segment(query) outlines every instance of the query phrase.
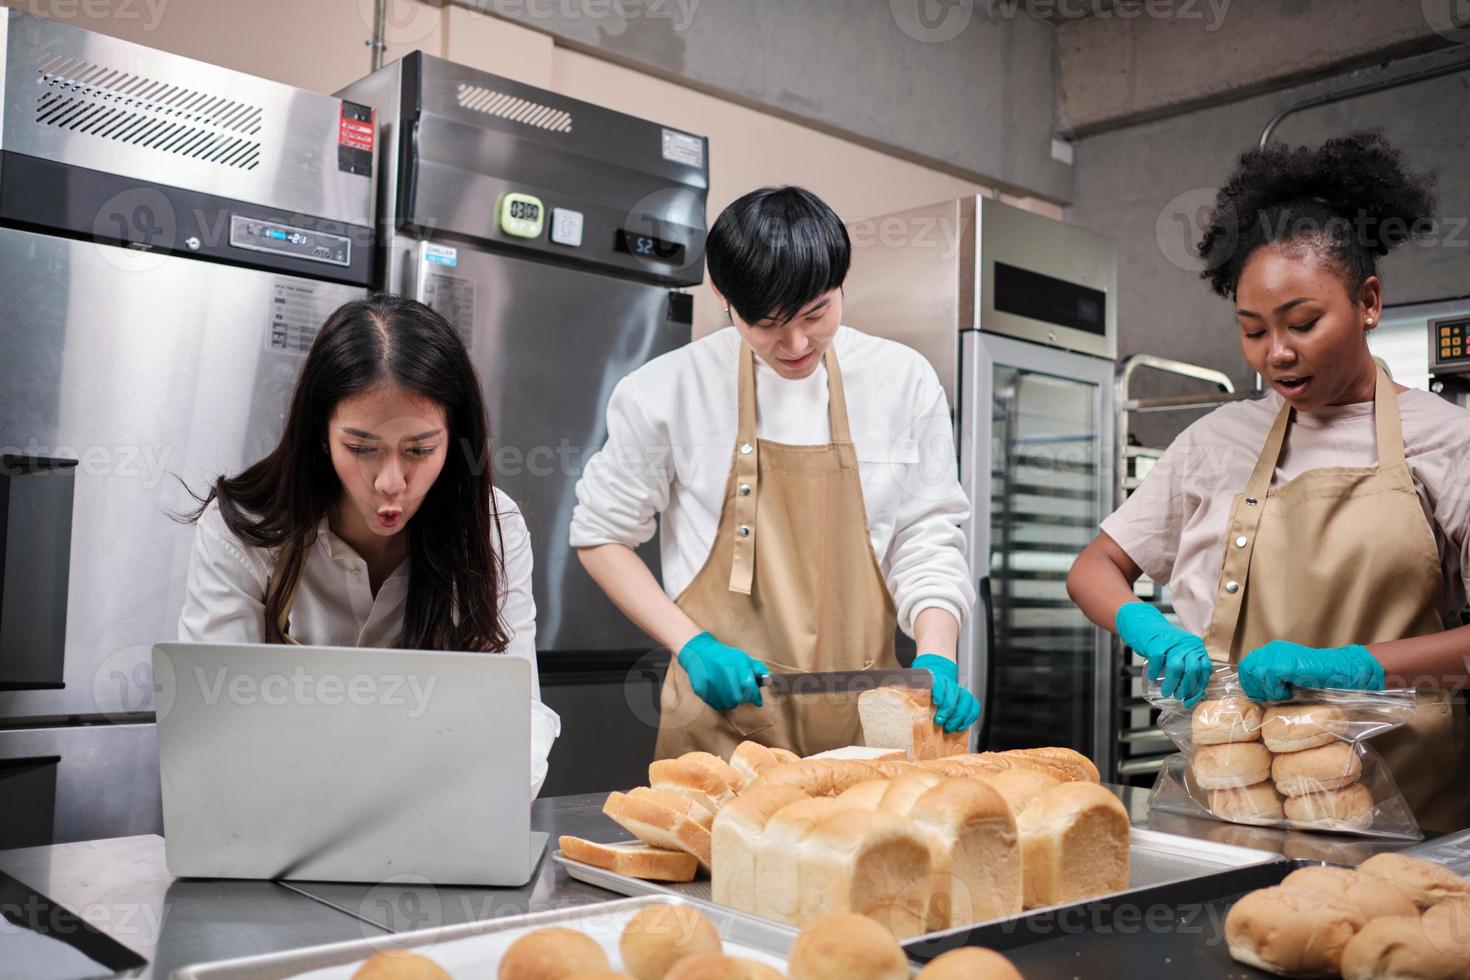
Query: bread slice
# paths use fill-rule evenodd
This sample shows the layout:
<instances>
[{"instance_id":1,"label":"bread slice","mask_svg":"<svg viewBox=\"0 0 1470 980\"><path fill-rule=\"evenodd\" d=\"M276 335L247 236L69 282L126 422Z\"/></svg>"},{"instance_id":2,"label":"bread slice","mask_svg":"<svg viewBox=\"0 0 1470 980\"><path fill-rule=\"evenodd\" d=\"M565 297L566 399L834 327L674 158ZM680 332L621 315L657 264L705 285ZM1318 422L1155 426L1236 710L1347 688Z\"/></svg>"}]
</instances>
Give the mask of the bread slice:
<instances>
[{"instance_id":1,"label":"bread slice","mask_svg":"<svg viewBox=\"0 0 1470 980\"><path fill-rule=\"evenodd\" d=\"M1128 884L1130 826L1126 809L1109 790L1089 782L1064 783L1045 792L1018 819L1018 830L1021 837L1025 908L1037 908L1123 890Z\"/></svg>"},{"instance_id":2,"label":"bread slice","mask_svg":"<svg viewBox=\"0 0 1470 980\"><path fill-rule=\"evenodd\" d=\"M636 787L627 791L629 797L651 801L670 808L685 815L708 830L711 829L716 815L689 797L664 790L653 789L649 787Z\"/></svg>"},{"instance_id":3,"label":"bread slice","mask_svg":"<svg viewBox=\"0 0 1470 980\"><path fill-rule=\"evenodd\" d=\"M886 812L847 809L816 822L798 846L799 883L800 897L794 924L802 927L824 916L845 911L865 915L885 926L899 940L924 933L931 880L929 848L904 819Z\"/></svg>"},{"instance_id":4,"label":"bread slice","mask_svg":"<svg viewBox=\"0 0 1470 980\"><path fill-rule=\"evenodd\" d=\"M935 759L964 752L968 738L967 732L947 734L933 723L933 708L929 692L897 687L883 687L859 694L858 703L864 743L868 746L903 750L908 760Z\"/></svg>"},{"instance_id":5,"label":"bread slice","mask_svg":"<svg viewBox=\"0 0 1470 980\"><path fill-rule=\"evenodd\" d=\"M679 758L686 761L694 762L711 770L724 780L733 793L738 794L748 784L749 780L743 773L718 756L711 753L699 751L693 751L682 754Z\"/></svg>"},{"instance_id":6,"label":"bread slice","mask_svg":"<svg viewBox=\"0 0 1470 980\"><path fill-rule=\"evenodd\" d=\"M645 798L640 798L614 791L608 797L602 811L641 840L653 847L685 851L695 856L702 868L709 870L712 858L711 832L689 816L673 808Z\"/></svg>"},{"instance_id":7,"label":"bread slice","mask_svg":"<svg viewBox=\"0 0 1470 980\"><path fill-rule=\"evenodd\" d=\"M755 860L756 914L788 923L796 923L800 908L800 883L797 856L804 838L821 820L851 808L830 797L815 797L796 800L779 809L768 818L758 841Z\"/></svg>"},{"instance_id":8,"label":"bread slice","mask_svg":"<svg viewBox=\"0 0 1470 980\"><path fill-rule=\"evenodd\" d=\"M928 915L928 931L951 928L1021 912L1023 900L1022 857L1015 818L1001 793L975 777L944 780L917 798L909 812L909 822L929 848L934 883Z\"/></svg>"},{"instance_id":9,"label":"bread slice","mask_svg":"<svg viewBox=\"0 0 1470 980\"><path fill-rule=\"evenodd\" d=\"M740 743L731 754L729 764L745 777L746 788L764 771L780 764L772 750L756 742L748 740Z\"/></svg>"},{"instance_id":10,"label":"bread slice","mask_svg":"<svg viewBox=\"0 0 1470 980\"><path fill-rule=\"evenodd\" d=\"M808 797L796 787L753 787L724 807L715 819L712 837L712 858L711 889L713 902L750 913L756 912L756 858L762 834L770 817L785 806Z\"/></svg>"},{"instance_id":11,"label":"bread slice","mask_svg":"<svg viewBox=\"0 0 1470 980\"><path fill-rule=\"evenodd\" d=\"M735 790L726 777L699 761L682 758L655 761L649 765L649 780L652 787L688 797L712 813L717 813L722 806L735 796Z\"/></svg>"},{"instance_id":12,"label":"bread slice","mask_svg":"<svg viewBox=\"0 0 1470 980\"><path fill-rule=\"evenodd\" d=\"M809 760L832 759L852 759L871 762L906 759L906 753L901 749L864 746L845 746L824 751L804 758Z\"/></svg>"},{"instance_id":13,"label":"bread slice","mask_svg":"<svg viewBox=\"0 0 1470 980\"><path fill-rule=\"evenodd\" d=\"M618 874L641 879L674 882L688 882L693 880L698 869L698 860L688 852L649 847L642 843L624 843L604 844L564 835L559 838L559 847L567 858Z\"/></svg>"}]
</instances>

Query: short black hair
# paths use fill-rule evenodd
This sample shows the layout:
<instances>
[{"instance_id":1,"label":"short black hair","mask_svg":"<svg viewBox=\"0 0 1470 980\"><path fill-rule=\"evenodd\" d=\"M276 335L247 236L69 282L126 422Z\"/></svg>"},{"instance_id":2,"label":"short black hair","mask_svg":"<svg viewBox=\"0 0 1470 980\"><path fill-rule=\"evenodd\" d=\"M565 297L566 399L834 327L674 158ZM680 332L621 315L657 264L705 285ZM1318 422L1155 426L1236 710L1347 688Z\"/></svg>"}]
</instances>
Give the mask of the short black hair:
<instances>
[{"instance_id":1,"label":"short black hair","mask_svg":"<svg viewBox=\"0 0 1470 980\"><path fill-rule=\"evenodd\" d=\"M1233 299L1245 262L1257 248L1280 242L1316 252L1335 267L1352 296L1376 270L1376 260L1413 236L1433 229L1433 176L1408 171L1400 153L1378 131L1361 131L1326 140L1320 147L1271 145L1242 154L1232 175L1218 194L1198 248L1206 266L1201 275L1218 295Z\"/></svg>"},{"instance_id":2,"label":"short black hair","mask_svg":"<svg viewBox=\"0 0 1470 980\"><path fill-rule=\"evenodd\" d=\"M835 212L816 195L798 186L764 187L741 196L721 213L708 233L706 252L711 282L746 323L753 324L768 318L783 322L795 316L805 305L843 284L850 265L851 247L847 231Z\"/></svg>"}]
</instances>

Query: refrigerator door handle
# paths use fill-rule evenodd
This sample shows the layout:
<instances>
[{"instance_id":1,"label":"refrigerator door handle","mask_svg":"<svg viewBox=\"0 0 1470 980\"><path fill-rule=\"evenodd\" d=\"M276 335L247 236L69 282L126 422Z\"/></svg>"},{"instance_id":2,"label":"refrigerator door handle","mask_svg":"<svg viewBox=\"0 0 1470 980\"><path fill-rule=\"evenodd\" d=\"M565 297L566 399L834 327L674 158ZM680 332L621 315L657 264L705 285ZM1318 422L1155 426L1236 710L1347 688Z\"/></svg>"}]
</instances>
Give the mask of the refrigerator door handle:
<instances>
[{"instance_id":1,"label":"refrigerator door handle","mask_svg":"<svg viewBox=\"0 0 1470 980\"><path fill-rule=\"evenodd\" d=\"M982 634L984 646L981 656L981 668L978 672L980 680L980 690L976 692L980 705L980 719L977 727L978 735L975 751L985 751L990 739L991 716L988 700L995 683L995 670L993 653L995 645L993 599L990 576L986 575L977 580L977 591L983 623Z\"/></svg>"}]
</instances>

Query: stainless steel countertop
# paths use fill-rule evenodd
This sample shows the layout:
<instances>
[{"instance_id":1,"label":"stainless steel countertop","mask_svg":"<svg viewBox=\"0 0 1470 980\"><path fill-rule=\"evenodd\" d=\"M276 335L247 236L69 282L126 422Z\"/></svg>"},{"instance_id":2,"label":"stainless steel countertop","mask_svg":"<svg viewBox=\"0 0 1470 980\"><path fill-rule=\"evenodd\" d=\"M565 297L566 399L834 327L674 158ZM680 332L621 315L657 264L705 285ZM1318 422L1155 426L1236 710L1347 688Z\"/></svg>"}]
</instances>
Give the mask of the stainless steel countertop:
<instances>
[{"instance_id":1,"label":"stainless steel countertop","mask_svg":"<svg viewBox=\"0 0 1470 980\"><path fill-rule=\"evenodd\" d=\"M532 806L531 828L550 834L550 848L529 884L518 889L433 886L407 877L374 885L171 878L165 868L163 838L154 835L0 851L0 869L75 913L150 962L139 976L162 977L187 964L490 918L496 918L605 901L619 896L571 879L548 855L562 834L607 840L626 838L626 833L599 811L606 793L539 799ZM1298 858L1354 865L1377 851L1400 849L1404 844L1241 826L1147 811L1148 790L1114 785L1135 826L1258 849Z\"/></svg>"}]
</instances>

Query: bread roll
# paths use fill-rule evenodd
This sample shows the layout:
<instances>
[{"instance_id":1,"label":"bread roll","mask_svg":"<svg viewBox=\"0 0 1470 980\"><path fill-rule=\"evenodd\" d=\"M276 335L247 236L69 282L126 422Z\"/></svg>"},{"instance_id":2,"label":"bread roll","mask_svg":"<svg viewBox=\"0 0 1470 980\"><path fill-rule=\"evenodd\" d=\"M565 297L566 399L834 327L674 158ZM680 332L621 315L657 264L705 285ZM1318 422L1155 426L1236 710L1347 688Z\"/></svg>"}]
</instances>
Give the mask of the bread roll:
<instances>
[{"instance_id":1,"label":"bread roll","mask_svg":"<svg viewBox=\"0 0 1470 980\"><path fill-rule=\"evenodd\" d=\"M790 923L798 923L801 904L800 870L797 858L801 843L817 824L827 817L846 811L848 807L829 797L801 798L775 811L767 820L758 840L755 861L755 914Z\"/></svg>"},{"instance_id":2,"label":"bread roll","mask_svg":"<svg viewBox=\"0 0 1470 980\"><path fill-rule=\"evenodd\" d=\"M929 848L933 878L927 931L934 931L1014 914L1022 911L1023 891L1022 857L1015 818L1003 797L987 783L973 778L951 779L934 786L915 801L907 819Z\"/></svg>"},{"instance_id":3,"label":"bread roll","mask_svg":"<svg viewBox=\"0 0 1470 980\"><path fill-rule=\"evenodd\" d=\"M559 839L559 847L567 858L619 874L642 879L675 882L692 882L698 869L698 860L688 852L649 847L644 844L602 844L575 837L563 835Z\"/></svg>"},{"instance_id":4,"label":"bread roll","mask_svg":"<svg viewBox=\"0 0 1470 980\"><path fill-rule=\"evenodd\" d=\"M747 788L763 771L781 764L772 750L756 742L747 740L740 743L733 752L729 760L730 765L744 776Z\"/></svg>"},{"instance_id":5,"label":"bread roll","mask_svg":"<svg viewBox=\"0 0 1470 980\"><path fill-rule=\"evenodd\" d=\"M845 809L818 822L798 845L797 858L800 894L796 924L804 925L831 913L852 912L871 917L900 939L923 934L932 882L930 875L930 851L918 834L901 818L885 812Z\"/></svg>"},{"instance_id":6,"label":"bread roll","mask_svg":"<svg viewBox=\"0 0 1470 980\"><path fill-rule=\"evenodd\" d=\"M788 976L793 980L908 980L910 973L907 957L898 942L886 928L868 917L853 913L836 913L816 920L804 929L791 949L788 959Z\"/></svg>"},{"instance_id":7,"label":"bread roll","mask_svg":"<svg viewBox=\"0 0 1470 980\"><path fill-rule=\"evenodd\" d=\"M711 897L717 903L746 912L756 912L756 858L762 834L770 817L783 807L807 797L796 787L753 787L723 808L715 821L712 837Z\"/></svg>"},{"instance_id":8,"label":"bread roll","mask_svg":"<svg viewBox=\"0 0 1470 980\"><path fill-rule=\"evenodd\" d=\"M690 905L653 904L641 909L625 926L620 938L619 951L625 969L639 980L662 980L678 960L695 955L722 953L721 937L712 923L697 909Z\"/></svg>"},{"instance_id":9,"label":"bread roll","mask_svg":"<svg viewBox=\"0 0 1470 980\"><path fill-rule=\"evenodd\" d=\"M1265 711L1261 734L1266 746L1273 752L1294 752L1325 745L1345 739L1348 731L1348 718L1343 710L1334 705L1316 704L1284 704L1271 706Z\"/></svg>"},{"instance_id":10,"label":"bread roll","mask_svg":"<svg viewBox=\"0 0 1470 980\"><path fill-rule=\"evenodd\" d=\"M1229 789L1254 785L1271 777L1272 755L1260 742L1231 742L1201 746L1194 751L1193 772L1196 783L1203 789L1212 790Z\"/></svg>"},{"instance_id":11,"label":"bread roll","mask_svg":"<svg viewBox=\"0 0 1470 980\"><path fill-rule=\"evenodd\" d=\"M1023 980L1022 975L1004 956L992 950L972 946L950 950L931 961L918 975L918 980Z\"/></svg>"},{"instance_id":12,"label":"bread roll","mask_svg":"<svg viewBox=\"0 0 1470 980\"><path fill-rule=\"evenodd\" d=\"M1022 847L1022 866L1024 874L1023 903L1028 909L1082 899L1125 889L1128 883L1130 826L1127 812L1119 800L1105 787L1087 782L1061 784L1043 794L1017 821Z\"/></svg>"},{"instance_id":13,"label":"bread roll","mask_svg":"<svg viewBox=\"0 0 1470 980\"><path fill-rule=\"evenodd\" d=\"M828 750L806 757L808 759L853 759L870 762L893 760L902 760L906 758L905 752L901 749L863 746L847 746Z\"/></svg>"},{"instance_id":14,"label":"bread roll","mask_svg":"<svg viewBox=\"0 0 1470 980\"><path fill-rule=\"evenodd\" d=\"M1285 815L1281 796L1269 779L1253 785L1209 791L1209 808L1214 815L1222 819L1240 823L1263 825L1275 823L1283 819Z\"/></svg>"},{"instance_id":15,"label":"bread roll","mask_svg":"<svg viewBox=\"0 0 1470 980\"><path fill-rule=\"evenodd\" d=\"M933 708L930 692L897 687L882 687L859 694L858 704L864 744L868 746L902 750L909 760L933 759L964 752L968 739L968 732L946 733L933 723Z\"/></svg>"},{"instance_id":16,"label":"bread roll","mask_svg":"<svg viewBox=\"0 0 1470 980\"><path fill-rule=\"evenodd\" d=\"M1314 890L1357 909L1366 921L1383 916L1416 915L1418 911L1413 902L1405 893L1392 884L1354 870L1328 866L1298 868L1281 881L1281 887Z\"/></svg>"},{"instance_id":17,"label":"bread roll","mask_svg":"<svg viewBox=\"0 0 1470 980\"><path fill-rule=\"evenodd\" d=\"M387 950L372 954L353 975L353 980L452 980L451 975L431 959L408 950Z\"/></svg>"},{"instance_id":18,"label":"bread roll","mask_svg":"<svg viewBox=\"0 0 1470 980\"><path fill-rule=\"evenodd\" d=\"M1335 741L1318 747L1277 755L1272 762L1271 775L1279 791L1289 797L1340 789L1358 781L1362 773L1361 761L1352 743Z\"/></svg>"},{"instance_id":19,"label":"bread roll","mask_svg":"<svg viewBox=\"0 0 1470 980\"><path fill-rule=\"evenodd\" d=\"M1220 699L1202 701L1194 708L1191 718L1191 737L1196 746L1234 742L1257 741L1261 739L1262 711L1259 705L1245 697L1228 697Z\"/></svg>"},{"instance_id":20,"label":"bread roll","mask_svg":"<svg viewBox=\"0 0 1470 980\"><path fill-rule=\"evenodd\" d=\"M717 813L720 808L736 795L735 788L726 776L713 770L701 760L680 758L657 760L649 765L649 780L652 787L688 797L712 813Z\"/></svg>"},{"instance_id":21,"label":"bread roll","mask_svg":"<svg viewBox=\"0 0 1470 980\"><path fill-rule=\"evenodd\" d=\"M1435 942L1417 915L1384 917L1368 922L1346 945L1341 957L1341 970L1344 980L1467 980L1470 976L1470 946L1462 952Z\"/></svg>"},{"instance_id":22,"label":"bread roll","mask_svg":"<svg viewBox=\"0 0 1470 980\"><path fill-rule=\"evenodd\" d=\"M1232 906L1226 918L1226 937L1230 953L1239 962L1285 976L1331 976L1337 973L1344 946L1367 921L1357 909L1310 888L1292 888L1278 886L1249 892Z\"/></svg>"},{"instance_id":23,"label":"bread roll","mask_svg":"<svg viewBox=\"0 0 1470 980\"><path fill-rule=\"evenodd\" d=\"M944 782L947 777L937 772L926 770L915 770L903 774L888 781L888 787L880 802L880 809L902 817L907 817L915 802L930 789Z\"/></svg>"},{"instance_id":24,"label":"bread roll","mask_svg":"<svg viewBox=\"0 0 1470 980\"><path fill-rule=\"evenodd\" d=\"M602 947L594 940L581 932L564 928L542 928L526 934L514 941L501 958L497 974L498 980L561 980L577 973L610 969L610 964Z\"/></svg>"},{"instance_id":25,"label":"bread roll","mask_svg":"<svg viewBox=\"0 0 1470 980\"><path fill-rule=\"evenodd\" d=\"M836 799L854 808L872 810L877 809L890 785L890 780L880 777L863 781L848 788L838 795Z\"/></svg>"},{"instance_id":26,"label":"bread roll","mask_svg":"<svg viewBox=\"0 0 1470 980\"><path fill-rule=\"evenodd\" d=\"M1460 957L1462 962L1470 965L1470 898L1458 898L1441 901L1424 912L1422 920L1426 933L1437 948L1448 951Z\"/></svg>"},{"instance_id":27,"label":"bread roll","mask_svg":"<svg viewBox=\"0 0 1470 980\"><path fill-rule=\"evenodd\" d=\"M781 972L757 961L743 958L714 954L706 954L680 959L666 976L666 980L784 980Z\"/></svg>"},{"instance_id":28,"label":"bread roll","mask_svg":"<svg viewBox=\"0 0 1470 980\"><path fill-rule=\"evenodd\" d=\"M627 791L626 795L632 798L657 803L685 815L708 830L712 827L715 814L689 797L672 792L645 787L636 787Z\"/></svg>"},{"instance_id":29,"label":"bread roll","mask_svg":"<svg viewBox=\"0 0 1470 980\"><path fill-rule=\"evenodd\" d=\"M1470 883L1441 864L1390 852L1371 856L1358 867L1361 872L1385 879L1403 890L1421 911L1442 901L1470 896Z\"/></svg>"},{"instance_id":30,"label":"bread roll","mask_svg":"<svg viewBox=\"0 0 1470 980\"><path fill-rule=\"evenodd\" d=\"M1062 783L1056 776L1042 771L1019 768L977 777L983 779L1005 799L1013 814L1019 816L1047 791Z\"/></svg>"},{"instance_id":31,"label":"bread roll","mask_svg":"<svg viewBox=\"0 0 1470 980\"><path fill-rule=\"evenodd\" d=\"M1285 801L1284 814L1294 827L1318 830L1364 830L1373 824L1375 803L1371 792L1361 783L1354 783L1341 789L1290 797Z\"/></svg>"},{"instance_id":32,"label":"bread roll","mask_svg":"<svg viewBox=\"0 0 1470 980\"><path fill-rule=\"evenodd\" d=\"M653 847L670 850L682 850L694 855L702 867L708 869L711 862L711 833L703 825L677 810L654 801L613 791L608 797L602 811L641 840Z\"/></svg>"}]
</instances>

